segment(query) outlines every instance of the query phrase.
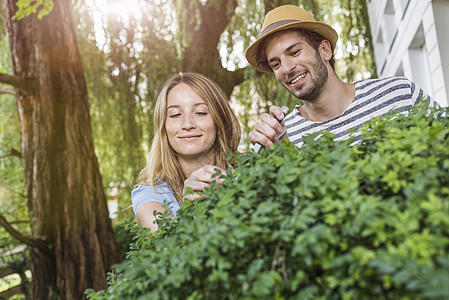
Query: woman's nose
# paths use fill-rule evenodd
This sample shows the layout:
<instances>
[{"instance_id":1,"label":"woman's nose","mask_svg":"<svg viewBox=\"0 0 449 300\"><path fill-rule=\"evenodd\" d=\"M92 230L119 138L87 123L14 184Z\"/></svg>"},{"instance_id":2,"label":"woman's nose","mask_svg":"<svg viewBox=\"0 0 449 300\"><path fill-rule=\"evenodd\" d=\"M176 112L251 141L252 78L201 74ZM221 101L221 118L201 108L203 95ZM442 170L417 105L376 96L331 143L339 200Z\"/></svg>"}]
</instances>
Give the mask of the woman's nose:
<instances>
[{"instance_id":1,"label":"woman's nose","mask_svg":"<svg viewBox=\"0 0 449 300\"><path fill-rule=\"evenodd\" d=\"M196 127L195 122L192 116L188 115L185 115L183 119L182 125L182 129L186 130L190 130Z\"/></svg>"}]
</instances>

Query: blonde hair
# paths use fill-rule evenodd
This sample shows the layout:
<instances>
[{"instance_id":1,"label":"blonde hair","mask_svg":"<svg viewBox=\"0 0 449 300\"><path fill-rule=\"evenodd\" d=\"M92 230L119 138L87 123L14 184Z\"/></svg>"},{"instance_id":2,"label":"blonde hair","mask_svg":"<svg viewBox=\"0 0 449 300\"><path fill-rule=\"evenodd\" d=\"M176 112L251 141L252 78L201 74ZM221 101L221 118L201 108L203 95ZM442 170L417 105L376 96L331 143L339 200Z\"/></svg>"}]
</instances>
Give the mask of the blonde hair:
<instances>
[{"instance_id":1,"label":"blonde hair","mask_svg":"<svg viewBox=\"0 0 449 300\"><path fill-rule=\"evenodd\" d=\"M167 115L166 102L167 104L167 96L174 87L181 83L187 84L194 92L204 100L208 107L217 130L217 137L213 146L214 160L214 165L221 168L226 169L229 165L226 159L225 152L228 151L235 152L239 146L241 132L239 123L229 104L228 98L217 84L203 75L195 73L183 73L185 74L174 75L166 82L159 95L155 106L154 115L154 135L146 166L141 171L138 178L138 185L150 185L156 190L156 186L160 184L164 181L172 188L179 203L183 203L183 192L185 177L178 160L177 155L169 143L165 127Z\"/></svg>"}]
</instances>

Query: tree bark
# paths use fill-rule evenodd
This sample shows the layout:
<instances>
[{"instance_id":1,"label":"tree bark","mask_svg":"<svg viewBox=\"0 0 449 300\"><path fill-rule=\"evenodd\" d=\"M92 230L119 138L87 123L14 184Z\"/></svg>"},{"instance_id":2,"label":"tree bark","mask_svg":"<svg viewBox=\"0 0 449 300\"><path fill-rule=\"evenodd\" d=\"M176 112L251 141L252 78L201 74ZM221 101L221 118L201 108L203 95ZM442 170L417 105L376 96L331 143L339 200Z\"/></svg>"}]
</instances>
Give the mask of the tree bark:
<instances>
[{"instance_id":1,"label":"tree bark","mask_svg":"<svg viewBox=\"0 0 449 300\"><path fill-rule=\"evenodd\" d=\"M25 173L25 182L33 237L42 237L52 248L52 252L45 252L38 248L32 248L30 252L32 277L32 294L34 299L48 299L56 294L62 299L83 299L86 288L101 289L107 288L106 273L114 263L119 262L119 254L108 215L107 205L97 161L94 151L87 91L82 65L75 37L71 13L71 2L67 0L54 1L54 7L51 13L39 21L34 14L21 20L13 20L16 10L15 0L2 0L9 34L14 73L28 82L33 82L35 87L28 95L19 90L17 96L21 136L22 159Z\"/></svg>"},{"instance_id":2,"label":"tree bark","mask_svg":"<svg viewBox=\"0 0 449 300\"><path fill-rule=\"evenodd\" d=\"M184 22L186 31L185 35L190 35L190 40L184 52L183 67L183 71L202 73L217 82L228 96L232 93L234 86L240 84L244 79L244 70L229 71L222 66L218 49L218 45L221 35L230 21L237 5L237 0L229 0L225 1L221 0L207 1L206 5L202 6L198 1L198 5L192 5L192 1L184 0L183 10L185 9L186 15L180 19ZM198 8L200 17L200 23L193 22Z\"/></svg>"}]
</instances>

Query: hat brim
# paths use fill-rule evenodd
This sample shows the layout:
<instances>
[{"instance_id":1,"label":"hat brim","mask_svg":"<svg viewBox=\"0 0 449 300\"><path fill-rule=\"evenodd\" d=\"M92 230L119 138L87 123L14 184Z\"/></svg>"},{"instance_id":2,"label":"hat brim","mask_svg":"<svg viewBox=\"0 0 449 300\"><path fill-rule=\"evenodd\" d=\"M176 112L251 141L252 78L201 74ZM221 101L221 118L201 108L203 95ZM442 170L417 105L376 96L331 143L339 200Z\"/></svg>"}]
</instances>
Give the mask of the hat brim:
<instances>
[{"instance_id":1,"label":"hat brim","mask_svg":"<svg viewBox=\"0 0 449 300\"><path fill-rule=\"evenodd\" d=\"M310 30L319 34L324 38L329 41L332 47L332 50L334 50L338 39L338 35L336 31L329 25L325 23L317 21L297 21L281 26L277 27L261 36L252 44L248 48L246 52L246 57L249 63L255 68L259 71L264 72L268 72L260 68L257 62L257 56L259 47L262 41L270 35L276 32L289 29L305 29Z\"/></svg>"}]
</instances>

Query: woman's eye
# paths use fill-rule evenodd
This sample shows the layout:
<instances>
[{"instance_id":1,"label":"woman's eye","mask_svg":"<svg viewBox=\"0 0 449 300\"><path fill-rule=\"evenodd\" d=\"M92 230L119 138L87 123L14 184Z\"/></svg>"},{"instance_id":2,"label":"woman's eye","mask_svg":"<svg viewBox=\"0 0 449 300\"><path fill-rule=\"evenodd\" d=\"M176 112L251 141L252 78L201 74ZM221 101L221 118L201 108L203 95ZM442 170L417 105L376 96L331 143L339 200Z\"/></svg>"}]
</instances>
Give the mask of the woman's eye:
<instances>
[{"instance_id":1,"label":"woman's eye","mask_svg":"<svg viewBox=\"0 0 449 300\"><path fill-rule=\"evenodd\" d=\"M170 118L176 118L182 115L179 113L173 113L175 114L170 114Z\"/></svg>"},{"instance_id":2,"label":"woman's eye","mask_svg":"<svg viewBox=\"0 0 449 300\"><path fill-rule=\"evenodd\" d=\"M199 111L201 112L196 112L197 115L206 115L209 113L205 112Z\"/></svg>"}]
</instances>

